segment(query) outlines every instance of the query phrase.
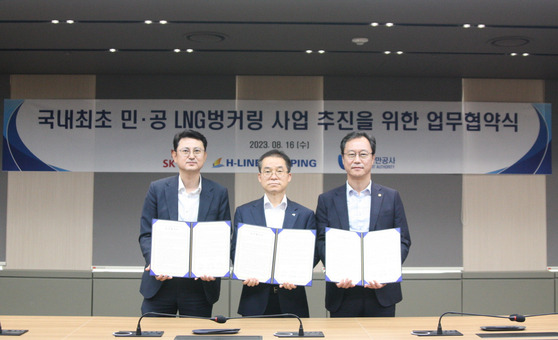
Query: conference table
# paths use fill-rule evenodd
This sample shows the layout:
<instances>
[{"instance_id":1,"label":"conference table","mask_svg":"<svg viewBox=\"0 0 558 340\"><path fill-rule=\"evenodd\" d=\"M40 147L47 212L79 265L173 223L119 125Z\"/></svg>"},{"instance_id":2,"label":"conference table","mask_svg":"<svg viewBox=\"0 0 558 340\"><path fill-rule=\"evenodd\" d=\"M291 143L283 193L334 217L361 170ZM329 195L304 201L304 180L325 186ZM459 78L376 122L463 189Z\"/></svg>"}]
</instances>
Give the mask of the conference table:
<instances>
[{"instance_id":1,"label":"conference table","mask_svg":"<svg viewBox=\"0 0 558 340\"><path fill-rule=\"evenodd\" d=\"M5 337L9 339L116 339L112 332L121 331L135 331L139 317L66 316L0 316L1 329L25 329L29 331L19 337ZM322 331L327 339L428 339L411 334L412 330L436 330L439 317L397 317L395 318L302 318L304 331ZM219 335L219 339L229 338L233 340L242 336L259 336L263 339L281 339L273 335L278 331L298 332L299 322L294 318L245 318L228 320L224 325L207 320L184 318L143 318L141 322L141 331L164 331L162 337L151 339L174 339L178 336L193 336L192 329L233 328L241 328L237 335ZM499 337L495 339L558 339L558 335L547 334L542 337L535 335L527 337L511 337L527 333L549 332L558 334L558 315L527 318L524 323L515 323L505 319L470 316L452 316L442 317L442 326L444 330L458 330L464 336L456 337L441 337L452 339L481 339L478 334L500 334L505 333L481 331L480 326L521 325L527 328L522 331L506 332L510 337ZM199 339L212 339L211 336L201 335Z\"/></svg>"}]
</instances>

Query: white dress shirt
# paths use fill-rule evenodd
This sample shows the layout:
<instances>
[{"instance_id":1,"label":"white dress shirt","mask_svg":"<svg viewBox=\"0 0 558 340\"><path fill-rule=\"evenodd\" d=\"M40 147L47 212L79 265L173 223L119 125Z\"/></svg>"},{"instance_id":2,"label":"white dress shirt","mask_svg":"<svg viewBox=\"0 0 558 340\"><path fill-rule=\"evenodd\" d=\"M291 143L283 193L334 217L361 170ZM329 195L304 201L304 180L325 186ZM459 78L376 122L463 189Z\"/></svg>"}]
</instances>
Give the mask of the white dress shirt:
<instances>
[{"instance_id":1,"label":"white dress shirt","mask_svg":"<svg viewBox=\"0 0 558 340\"><path fill-rule=\"evenodd\" d=\"M285 194L281 202L277 207L273 207L271 203L266 194L264 196L264 210L266 221L267 227L276 228L282 228L286 209L287 207L287 199Z\"/></svg>"},{"instance_id":2,"label":"white dress shirt","mask_svg":"<svg viewBox=\"0 0 558 340\"><path fill-rule=\"evenodd\" d=\"M178 221L194 222L198 222L198 213L199 209L200 195L202 187L201 184L202 180L200 176L198 188L191 193L187 193L186 189L179 175L178 180L179 181L178 188Z\"/></svg>"},{"instance_id":3,"label":"white dress shirt","mask_svg":"<svg viewBox=\"0 0 558 340\"><path fill-rule=\"evenodd\" d=\"M360 232L368 232L370 225L371 197L371 180L369 185L360 193L353 189L347 181L346 187L347 189L347 199L349 220L350 230Z\"/></svg>"}]
</instances>

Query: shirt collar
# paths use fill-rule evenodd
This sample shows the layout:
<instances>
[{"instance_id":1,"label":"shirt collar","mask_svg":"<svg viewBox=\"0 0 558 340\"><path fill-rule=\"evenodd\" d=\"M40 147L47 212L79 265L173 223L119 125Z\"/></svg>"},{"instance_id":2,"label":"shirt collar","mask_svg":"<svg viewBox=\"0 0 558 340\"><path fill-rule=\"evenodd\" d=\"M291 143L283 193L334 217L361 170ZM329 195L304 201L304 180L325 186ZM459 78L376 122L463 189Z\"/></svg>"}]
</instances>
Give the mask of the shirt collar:
<instances>
[{"instance_id":1,"label":"shirt collar","mask_svg":"<svg viewBox=\"0 0 558 340\"><path fill-rule=\"evenodd\" d=\"M268 194L264 194L264 209L277 209L286 210L287 204L287 199L285 194L280 204L275 208L274 208L269 199L267 195Z\"/></svg>"},{"instance_id":2,"label":"shirt collar","mask_svg":"<svg viewBox=\"0 0 558 340\"><path fill-rule=\"evenodd\" d=\"M365 195L367 196L371 196L371 191L372 181L370 181L367 187L360 193L359 193L354 189L350 186L349 182L347 180L346 185L346 187L347 197L354 196L359 196L359 194Z\"/></svg>"},{"instance_id":3,"label":"shirt collar","mask_svg":"<svg viewBox=\"0 0 558 340\"><path fill-rule=\"evenodd\" d=\"M186 190L184 185L179 175L178 177L178 192L181 193L186 193ZM200 179L199 184L197 189L190 193L187 194L189 195L198 195L201 193L202 183L202 179L200 175Z\"/></svg>"}]
</instances>

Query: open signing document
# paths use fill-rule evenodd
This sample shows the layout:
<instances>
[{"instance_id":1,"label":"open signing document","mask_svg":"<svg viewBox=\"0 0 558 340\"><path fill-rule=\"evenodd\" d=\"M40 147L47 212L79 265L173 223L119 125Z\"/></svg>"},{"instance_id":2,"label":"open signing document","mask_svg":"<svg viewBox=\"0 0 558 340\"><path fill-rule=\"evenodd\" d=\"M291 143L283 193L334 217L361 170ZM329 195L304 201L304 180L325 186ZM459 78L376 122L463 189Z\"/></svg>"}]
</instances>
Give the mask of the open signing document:
<instances>
[{"instance_id":1,"label":"open signing document","mask_svg":"<svg viewBox=\"0 0 558 340\"><path fill-rule=\"evenodd\" d=\"M229 275L230 233L230 221L202 222L185 222L153 219L152 232L151 267L151 275L169 275L175 277L198 277L202 276L225 277Z\"/></svg>"},{"instance_id":2,"label":"open signing document","mask_svg":"<svg viewBox=\"0 0 558 340\"><path fill-rule=\"evenodd\" d=\"M239 224L237 231L237 237L234 263L233 278L243 280L250 278L255 278L264 283L282 284L286 282L302 286L311 286L316 235L315 230L291 229L278 229L246 224Z\"/></svg>"},{"instance_id":3,"label":"open signing document","mask_svg":"<svg viewBox=\"0 0 558 340\"><path fill-rule=\"evenodd\" d=\"M354 284L363 286L372 280L382 283L400 282L402 278L401 269L401 249L400 228L394 228L363 233L331 228L326 228L326 281L339 282L344 279L350 279Z\"/></svg>"}]
</instances>

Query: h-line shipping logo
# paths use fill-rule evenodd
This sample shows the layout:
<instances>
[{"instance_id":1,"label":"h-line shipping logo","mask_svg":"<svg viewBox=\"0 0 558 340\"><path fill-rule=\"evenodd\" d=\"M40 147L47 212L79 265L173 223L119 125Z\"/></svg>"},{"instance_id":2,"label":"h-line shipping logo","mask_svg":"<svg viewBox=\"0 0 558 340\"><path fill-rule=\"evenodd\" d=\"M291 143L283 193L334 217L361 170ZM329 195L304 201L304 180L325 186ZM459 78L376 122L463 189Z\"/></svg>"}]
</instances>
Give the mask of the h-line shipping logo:
<instances>
[{"instance_id":1,"label":"h-line shipping logo","mask_svg":"<svg viewBox=\"0 0 558 340\"><path fill-rule=\"evenodd\" d=\"M223 159L225 158L221 157L214 161L212 166L213 168L232 167L242 168L245 167L257 167L259 159L241 158L235 159L229 158ZM305 167L313 168L317 167L317 161L314 159L291 159L291 166L300 168Z\"/></svg>"}]
</instances>

